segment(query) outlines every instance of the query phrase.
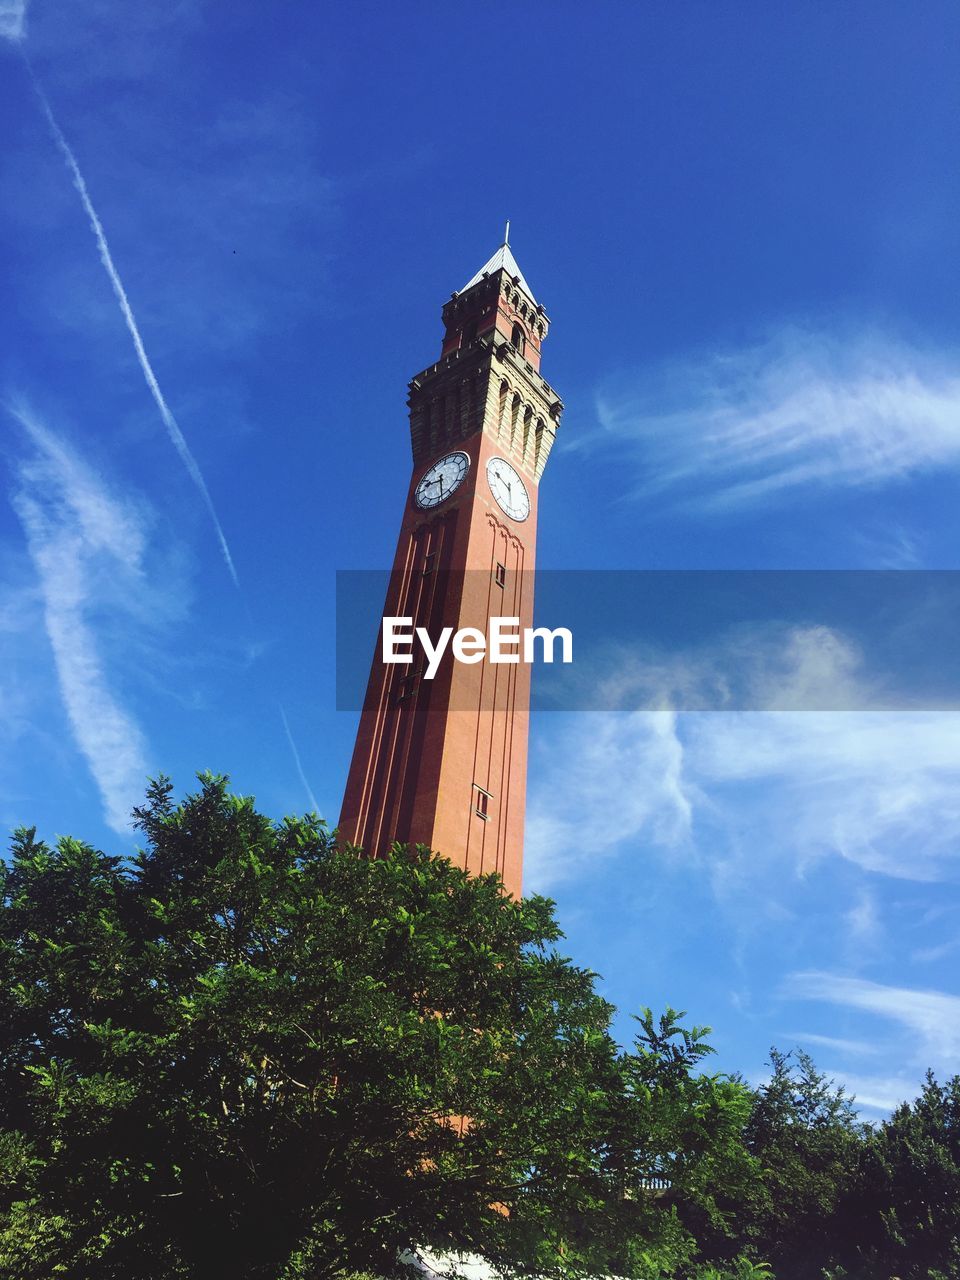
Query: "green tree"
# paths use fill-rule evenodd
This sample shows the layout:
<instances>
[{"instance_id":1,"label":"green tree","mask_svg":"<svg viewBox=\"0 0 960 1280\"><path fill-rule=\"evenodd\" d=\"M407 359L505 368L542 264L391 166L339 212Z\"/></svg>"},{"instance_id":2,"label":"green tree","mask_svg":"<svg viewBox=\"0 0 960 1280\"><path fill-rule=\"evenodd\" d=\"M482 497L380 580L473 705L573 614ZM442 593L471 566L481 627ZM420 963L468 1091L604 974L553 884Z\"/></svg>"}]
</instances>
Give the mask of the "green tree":
<instances>
[{"instance_id":1,"label":"green tree","mask_svg":"<svg viewBox=\"0 0 960 1280\"><path fill-rule=\"evenodd\" d=\"M145 847L129 864L69 838L51 848L26 829L15 836L0 913L0 1272L14 1280L205 1280L225 1274L240 1280L322 1279L358 1269L388 1275L400 1248L413 1242L473 1251L547 1275L667 1275L691 1269L696 1244L680 1220L680 1203L716 1220L715 1189L750 1179L750 1163L738 1140L750 1103L742 1085L700 1072L704 1033L644 1014L635 1050L624 1053L610 1036L612 1009L595 991L594 976L555 951L561 935L546 899L509 900L494 877L471 878L425 850L400 849L376 862L342 851L315 816L271 822L217 777L203 775L199 793L176 805L166 779L153 784L136 818ZM650 1180L670 1183L668 1194L655 1193Z\"/></svg>"},{"instance_id":2,"label":"green tree","mask_svg":"<svg viewBox=\"0 0 960 1280\"><path fill-rule=\"evenodd\" d=\"M737 1187L732 1195L717 1197L731 1232L727 1238L689 1218L691 1228L704 1238L704 1247L711 1256L722 1257L730 1251L744 1250L769 1261L778 1280L814 1280L836 1261L847 1228L840 1210L857 1178L868 1129L858 1118L851 1097L818 1069L808 1054L798 1050L786 1053L771 1049L771 1077L755 1090L744 1137L748 1149L760 1166L760 1180L746 1185L746 1195Z\"/></svg>"},{"instance_id":3,"label":"green tree","mask_svg":"<svg viewBox=\"0 0 960 1280\"><path fill-rule=\"evenodd\" d=\"M839 1212L845 1226L843 1246L837 1253L847 1269L842 1273L863 1280L951 1280L960 1274L960 1077L954 1076L942 1085L929 1072L918 1100L900 1105L889 1119L877 1127L867 1142L856 1183Z\"/></svg>"}]
</instances>

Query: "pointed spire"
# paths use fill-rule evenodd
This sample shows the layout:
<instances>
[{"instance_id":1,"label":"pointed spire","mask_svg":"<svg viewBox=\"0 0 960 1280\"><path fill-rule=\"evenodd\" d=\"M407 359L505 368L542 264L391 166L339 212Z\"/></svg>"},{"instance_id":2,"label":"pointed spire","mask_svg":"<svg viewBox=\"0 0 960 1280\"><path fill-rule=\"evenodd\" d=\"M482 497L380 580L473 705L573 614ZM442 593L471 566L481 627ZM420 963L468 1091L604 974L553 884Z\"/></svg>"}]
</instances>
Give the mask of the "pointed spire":
<instances>
[{"instance_id":1,"label":"pointed spire","mask_svg":"<svg viewBox=\"0 0 960 1280\"><path fill-rule=\"evenodd\" d=\"M510 220L507 220L502 244L494 254L458 293L464 293L478 283L486 276L491 275L500 270L504 270L512 278L516 277L520 286L532 301L537 302L518 265L509 245Z\"/></svg>"}]
</instances>

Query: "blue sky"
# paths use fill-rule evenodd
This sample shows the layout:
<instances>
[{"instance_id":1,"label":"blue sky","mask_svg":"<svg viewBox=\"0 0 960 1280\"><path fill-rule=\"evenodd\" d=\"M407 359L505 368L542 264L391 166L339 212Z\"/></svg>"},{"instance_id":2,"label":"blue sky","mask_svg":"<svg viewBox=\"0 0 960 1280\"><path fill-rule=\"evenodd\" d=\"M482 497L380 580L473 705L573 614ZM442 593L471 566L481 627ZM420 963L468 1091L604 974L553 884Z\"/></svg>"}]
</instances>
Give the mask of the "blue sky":
<instances>
[{"instance_id":1,"label":"blue sky","mask_svg":"<svg viewBox=\"0 0 960 1280\"><path fill-rule=\"evenodd\" d=\"M0 819L130 849L124 818L148 772L167 771L183 789L201 767L226 771L269 812L338 809L357 717L334 709L335 572L389 564L409 470L405 383L439 351L441 304L496 248L506 216L520 266L553 320L543 370L568 406L541 492L539 563L551 569L954 569L960 526L960 169L960 84L954 70L960 15L954 4L506 5L120 4L118 0L0 1L0 271L6 287L0 317L0 566ZM876 702L885 677L861 639L813 611L803 625L783 626L773 668L770 630L735 655L760 691L755 711L541 714L532 727L527 885L555 895L573 955L596 969L622 1009L669 1003L714 1026L720 1066L760 1078L769 1044L801 1044L857 1093L870 1116L915 1091L925 1066L954 1071L960 1052L960 715L922 705L892 712ZM92 203L86 208L20 54L27 54ZM817 704L839 699L848 710L796 712L797 690ZM202 484L230 551L240 586L233 585ZM111 280L90 223L98 215L115 276ZM157 383L149 387L130 324ZM694 659L673 653L672 678ZM633 654L611 676L633 678Z\"/></svg>"}]
</instances>

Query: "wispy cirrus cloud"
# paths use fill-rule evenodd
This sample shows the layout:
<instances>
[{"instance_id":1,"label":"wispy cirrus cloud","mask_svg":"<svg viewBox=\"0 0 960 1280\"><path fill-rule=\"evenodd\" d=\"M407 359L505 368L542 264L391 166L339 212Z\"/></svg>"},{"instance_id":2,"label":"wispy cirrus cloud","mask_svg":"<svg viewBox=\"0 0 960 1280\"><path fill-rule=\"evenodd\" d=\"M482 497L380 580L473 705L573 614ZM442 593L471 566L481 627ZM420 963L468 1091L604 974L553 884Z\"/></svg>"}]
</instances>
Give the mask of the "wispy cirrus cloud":
<instances>
[{"instance_id":1,"label":"wispy cirrus cloud","mask_svg":"<svg viewBox=\"0 0 960 1280\"><path fill-rule=\"evenodd\" d=\"M880 1045L866 1040L857 1040L809 1032L788 1031L781 1034L781 1038L787 1041L797 1043L802 1047L814 1046L830 1049L844 1054L861 1055L873 1055L881 1052Z\"/></svg>"},{"instance_id":2,"label":"wispy cirrus cloud","mask_svg":"<svg viewBox=\"0 0 960 1280\"><path fill-rule=\"evenodd\" d=\"M22 40L25 34L26 13L27 5L26 0L0 0L0 37L16 42Z\"/></svg>"},{"instance_id":3,"label":"wispy cirrus cloud","mask_svg":"<svg viewBox=\"0 0 960 1280\"><path fill-rule=\"evenodd\" d=\"M143 565L147 541L144 519L131 502L120 497L71 448L24 409L12 411L27 434L35 452L19 466L13 505L25 532L29 553L39 581L46 632L53 654L61 694L73 735L100 792L106 820L116 831L128 831L131 807L140 798L148 771L148 750L144 734L110 681L92 618L105 601L114 610L130 613L143 586Z\"/></svg>"},{"instance_id":4,"label":"wispy cirrus cloud","mask_svg":"<svg viewBox=\"0 0 960 1280\"><path fill-rule=\"evenodd\" d=\"M702 712L649 711L580 713L568 727L555 720L531 796L527 867L531 886L542 890L589 872L598 850L613 858L638 843L668 854L695 853L701 842L710 850L702 856L720 895L754 881L764 865L795 877L824 858L838 858L864 871L893 879L934 882L956 876L960 863L960 711L874 710L883 688L863 666L860 651L839 631L815 625L776 632L762 627L754 645L741 629L730 646L708 654L675 654L661 666L627 661L607 678L618 685L628 706L640 687L647 705L656 706L658 682L666 709L699 688L738 682L751 690L750 711ZM878 939L881 929L874 898L863 888L848 906L843 931L861 947ZM846 708L838 711L796 711L805 705Z\"/></svg>"},{"instance_id":5,"label":"wispy cirrus cloud","mask_svg":"<svg viewBox=\"0 0 960 1280\"><path fill-rule=\"evenodd\" d=\"M866 871L897 879L931 882L955 877L960 857L960 714L948 712L864 712L843 713L753 713L691 717L685 761L689 775L718 799L718 811L732 822L735 798L748 788L753 794L748 817L739 821L750 828L761 847L768 846L801 871L822 857L839 857ZM846 928L858 922L876 932L875 920L862 919L863 901L859 898Z\"/></svg>"},{"instance_id":6,"label":"wispy cirrus cloud","mask_svg":"<svg viewBox=\"0 0 960 1280\"><path fill-rule=\"evenodd\" d=\"M849 1096L854 1099L857 1109L879 1113L874 1120L890 1114L901 1103L914 1099L920 1091L920 1082L916 1077L907 1075L894 1075L875 1073L854 1073L832 1070L827 1073L836 1084L843 1086Z\"/></svg>"},{"instance_id":7,"label":"wispy cirrus cloud","mask_svg":"<svg viewBox=\"0 0 960 1280\"><path fill-rule=\"evenodd\" d=\"M572 717L566 730L558 731L554 720L549 746L535 742L535 749L542 758L539 769L540 783L532 792L527 816L525 846L525 890L543 892L596 866L597 857L611 857L626 843L642 838L663 851L689 847L693 805L683 767L684 751L673 712L665 711L616 714L580 713Z\"/></svg>"},{"instance_id":8,"label":"wispy cirrus cloud","mask_svg":"<svg viewBox=\"0 0 960 1280\"><path fill-rule=\"evenodd\" d=\"M960 997L935 990L923 990L887 985L863 978L814 971L793 973L784 983L784 994L791 998L822 1002L868 1013L893 1022L915 1039L914 1061L924 1066L932 1062L955 1065L960 1052Z\"/></svg>"},{"instance_id":9,"label":"wispy cirrus cloud","mask_svg":"<svg viewBox=\"0 0 960 1280\"><path fill-rule=\"evenodd\" d=\"M960 711L889 709L882 672L841 629L813 626L739 628L730 643L680 650L649 663L630 657L607 674L614 700L663 708L543 716L535 733L527 847L526 891L557 892L567 909L581 891L595 912L605 912L604 885L638 907L633 916L618 908L618 939L609 942L609 970L635 945L638 976L618 975L620 1004L647 999L646 989L675 963L681 975L689 946L748 994L735 1005L748 1035L787 998L821 1003L810 1030L784 1037L812 1049L830 1076L846 1086L866 1112L883 1112L916 1095L923 1069L953 1070L960 1045L960 997L943 990L913 991L899 979L921 937L930 964L951 956L953 917L927 917L931 904L947 912L960 876ZM748 690L750 711L677 711L669 708L706 702L698 693L731 687ZM949 967L924 971L929 984L953 985ZM882 1059L897 1064L893 1072L863 1072ZM691 936L690 915L694 903L701 905ZM797 710L806 705L840 710Z\"/></svg>"},{"instance_id":10,"label":"wispy cirrus cloud","mask_svg":"<svg viewBox=\"0 0 960 1280\"><path fill-rule=\"evenodd\" d=\"M755 346L685 358L608 387L597 396L597 414L604 432L631 450L639 477L635 492L707 510L741 506L804 489L857 488L891 482L915 474L953 465L960 459L960 355L925 352L876 333L850 337L793 325ZM596 437L586 436L579 445L587 448Z\"/></svg>"}]
</instances>

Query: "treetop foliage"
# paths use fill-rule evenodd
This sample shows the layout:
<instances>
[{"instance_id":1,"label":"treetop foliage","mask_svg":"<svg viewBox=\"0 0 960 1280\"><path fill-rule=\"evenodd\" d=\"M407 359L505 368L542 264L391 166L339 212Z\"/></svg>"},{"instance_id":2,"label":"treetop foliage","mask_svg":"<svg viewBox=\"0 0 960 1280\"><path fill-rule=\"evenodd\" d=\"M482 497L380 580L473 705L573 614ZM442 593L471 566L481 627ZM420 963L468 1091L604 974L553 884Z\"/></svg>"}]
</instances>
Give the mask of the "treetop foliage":
<instances>
[{"instance_id":1,"label":"treetop foliage","mask_svg":"<svg viewBox=\"0 0 960 1280\"><path fill-rule=\"evenodd\" d=\"M410 1242L467 1250L548 1275L645 1274L670 1268L694 1250L673 1206L644 1193L645 1181L658 1177L714 1215L712 1187L746 1176L751 1162L737 1139L750 1107L742 1085L693 1071L707 1051L702 1030L682 1031L671 1011L658 1021L645 1012L633 1051L624 1053L610 1035L612 1007L596 993L594 975L560 955L552 904L541 898L511 901L495 877L472 878L426 850L401 848L377 862L342 851L315 815L272 822L219 777L202 774L199 792L175 804L169 780L156 780L135 816L145 844L129 863L69 838L49 848L31 829L17 832L5 876L0 955L3 976L1 1262L11 1277L323 1277L365 1267L387 1275Z\"/></svg>"},{"instance_id":2,"label":"treetop foliage","mask_svg":"<svg viewBox=\"0 0 960 1280\"><path fill-rule=\"evenodd\" d=\"M538 896L513 902L494 876L472 878L424 848L400 847L378 861L343 850L316 815L272 821L218 776L203 774L198 791L177 803L168 779L154 781L135 817L144 847L124 860L67 836L48 846L32 828L15 832L0 898L0 1274L13 1280L317 1280L398 1273L400 1253L410 1244L483 1255L508 1275L696 1280L947 1280L960 1274L960 1081L928 1079L920 1097L874 1129L859 1122L851 1100L803 1054L772 1051L770 1079L757 1089L709 1069L708 1029L683 1025L681 1012L639 1012L635 1042L626 1050L611 1035L613 1008L596 990L595 974L564 957L552 903Z\"/></svg>"}]
</instances>

